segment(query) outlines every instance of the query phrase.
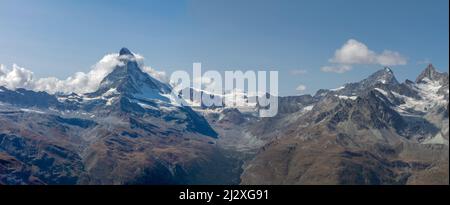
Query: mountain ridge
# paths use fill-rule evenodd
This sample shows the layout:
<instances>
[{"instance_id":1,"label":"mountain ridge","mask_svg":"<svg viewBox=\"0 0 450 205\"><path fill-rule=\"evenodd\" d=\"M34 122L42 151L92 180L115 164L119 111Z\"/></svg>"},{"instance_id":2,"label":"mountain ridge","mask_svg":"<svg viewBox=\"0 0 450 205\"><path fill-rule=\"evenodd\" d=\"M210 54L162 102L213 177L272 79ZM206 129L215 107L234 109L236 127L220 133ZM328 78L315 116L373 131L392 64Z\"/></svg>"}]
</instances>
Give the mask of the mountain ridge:
<instances>
[{"instance_id":1,"label":"mountain ridge","mask_svg":"<svg viewBox=\"0 0 450 205\"><path fill-rule=\"evenodd\" d=\"M273 118L259 118L254 113L257 109L240 110L234 107L198 107L182 106L174 102L171 86L158 80L143 72L130 49L122 48L119 52L119 64L101 82L97 91L85 94L51 94L20 89L12 90L0 86L0 184L239 184L448 184L448 73L440 73L431 64L413 81L398 82L390 68L382 68L359 82L348 83L338 89L320 90L314 96L308 95L279 97L279 113Z\"/></svg>"}]
</instances>

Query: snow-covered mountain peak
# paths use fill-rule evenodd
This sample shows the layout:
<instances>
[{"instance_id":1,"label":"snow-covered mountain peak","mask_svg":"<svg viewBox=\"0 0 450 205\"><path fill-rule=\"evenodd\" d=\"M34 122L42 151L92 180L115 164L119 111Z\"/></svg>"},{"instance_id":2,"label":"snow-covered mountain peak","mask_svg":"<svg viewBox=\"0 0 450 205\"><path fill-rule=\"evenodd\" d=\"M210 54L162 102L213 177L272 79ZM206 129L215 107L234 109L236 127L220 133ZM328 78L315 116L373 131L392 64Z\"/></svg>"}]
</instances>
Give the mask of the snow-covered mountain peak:
<instances>
[{"instance_id":1,"label":"snow-covered mountain peak","mask_svg":"<svg viewBox=\"0 0 450 205\"><path fill-rule=\"evenodd\" d=\"M137 62L135 61L134 56L128 49L122 48L119 53L121 53L119 57L122 63L118 64L111 73L106 76L101 82L99 88L95 93L95 95L100 95L104 94L113 89L117 92L123 94L138 94L145 95L149 92L163 94L167 94L171 92L171 87L167 84L155 79L146 73L142 71Z\"/></svg>"},{"instance_id":2,"label":"snow-covered mountain peak","mask_svg":"<svg viewBox=\"0 0 450 205\"><path fill-rule=\"evenodd\" d=\"M429 64L425 70L417 77L416 82L417 83L427 83L427 81L435 81L439 82L440 85L448 84L448 74L446 73L441 73L436 70L432 64Z\"/></svg>"},{"instance_id":3,"label":"snow-covered mountain peak","mask_svg":"<svg viewBox=\"0 0 450 205\"><path fill-rule=\"evenodd\" d=\"M379 83L386 84L390 84L394 85L398 84L398 82L393 72L390 68L386 67L385 68L376 72L370 76L366 79L361 82L364 84L371 85Z\"/></svg>"}]
</instances>

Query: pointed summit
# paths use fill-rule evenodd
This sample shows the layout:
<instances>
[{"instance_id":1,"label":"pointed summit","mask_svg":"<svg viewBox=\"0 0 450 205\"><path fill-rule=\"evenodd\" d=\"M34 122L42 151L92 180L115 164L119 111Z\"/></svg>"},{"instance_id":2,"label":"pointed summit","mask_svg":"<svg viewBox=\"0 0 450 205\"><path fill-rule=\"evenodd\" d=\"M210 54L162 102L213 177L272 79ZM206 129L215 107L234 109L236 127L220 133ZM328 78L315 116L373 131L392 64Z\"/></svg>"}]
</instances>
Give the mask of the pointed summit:
<instances>
[{"instance_id":1,"label":"pointed summit","mask_svg":"<svg viewBox=\"0 0 450 205\"><path fill-rule=\"evenodd\" d=\"M370 86L374 85L378 83L387 84L394 84L392 85L398 84L398 82L394 75L393 71L388 67L384 67L386 68L379 70L371 75L366 79L362 81L361 82L366 85L370 85Z\"/></svg>"},{"instance_id":2,"label":"pointed summit","mask_svg":"<svg viewBox=\"0 0 450 205\"><path fill-rule=\"evenodd\" d=\"M122 48L119 53L120 55L118 58L121 63L116 65L113 71L106 76L101 82L97 91L91 94L94 96L97 96L107 94L112 92L129 95L153 93L157 97L161 94L166 94L171 92L171 88L169 85L151 77L148 73L144 72L140 66L133 57L135 56L126 48Z\"/></svg>"},{"instance_id":3,"label":"pointed summit","mask_svg":"<svg viewBox=\"0 0 450 205\"><path fill-rule=\"evenodd\" d=\"M360 95L367 92L375 88L380 87L394 87L399 84L393 72L390 68L386 67L377 71L364 80L354 83L348 83L341 87L330 91L337 95L350 96ZM322 92L318 91L318 95L317 93L316 96L321 95L326 95L326 92Z\"/></svg>"},{"instance_id":4,"label":"pointed summit","mask_svg":"<svg viewBox=\"0 0 450 205\"><path fill-rule=\"evenodd\" d=\"M416 82L417 83L418 83L429 80L432 81L436 81L443 82L447 79L448 82L448 74L444 73L441 73L436 70L432 64L429 64L425 70L417 77Z\"/></svg>"},{"instance_id":5,"label":"pointed summit","mask_svg":"<svg viewBox=\"0 0 450 205\"><path fill-rule=\"evenodd\" d=\"M389 73L393 73L393 72L389 67L385 67L384 70L384 71Z\"/></svg>"},{"instance_id":6,"label":"pointed summit","mask_svg":"<svg viewBox=\"0 0 450 205\"><path fill-rule=\"evenodd\" d=\"M119 55L121 56L125 55L129 55L134 56L129 49L128 49L124 47L119 51Z\"/></svg>"}]
</instances>

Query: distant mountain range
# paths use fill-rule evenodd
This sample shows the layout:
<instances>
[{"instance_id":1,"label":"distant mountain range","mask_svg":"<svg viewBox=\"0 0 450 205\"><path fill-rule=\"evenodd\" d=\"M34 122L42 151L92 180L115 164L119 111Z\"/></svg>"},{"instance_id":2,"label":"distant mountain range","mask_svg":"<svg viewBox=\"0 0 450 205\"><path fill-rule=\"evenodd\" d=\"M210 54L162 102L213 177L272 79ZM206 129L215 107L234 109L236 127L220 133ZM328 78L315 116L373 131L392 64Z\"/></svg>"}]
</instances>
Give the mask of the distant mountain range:
<instances>
[{"instance_id":1,"label":"distant mountain range","mask_svg":"<svg viewBox=\"0 0 450 205\"><path fill-rule=\"evenodd\" d=\"M279 113L273 118L258 118L258 106L228 107L183 106L172 97L172 88L169 84L159 81L142 71L132 52L123 47L116 58L121 62L101 82L97 90L91 93L51 94L23 89L12 90L0 85L0 184L449 184L449 74L438 72L431 64L413 81L398 82L389 67L380 70L360 82L349 83L333 90L320 90L314 95L279 97ZM245 100L255 96L245 96Z\"/></svg>"}]
</instances>

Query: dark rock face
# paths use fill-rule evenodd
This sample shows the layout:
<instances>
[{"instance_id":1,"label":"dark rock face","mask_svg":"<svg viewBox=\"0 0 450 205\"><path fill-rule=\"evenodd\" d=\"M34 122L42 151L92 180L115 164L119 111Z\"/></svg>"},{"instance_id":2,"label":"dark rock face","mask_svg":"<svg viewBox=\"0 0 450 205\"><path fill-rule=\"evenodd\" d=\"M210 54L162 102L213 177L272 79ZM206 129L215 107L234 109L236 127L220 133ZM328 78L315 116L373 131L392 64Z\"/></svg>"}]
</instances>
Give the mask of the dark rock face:
<instances>
[{"instance_id":1,"label":"dark rock face","mask_svg":"<svg viewBox=\"0 0 450 205\"><path fill-rule=\"evenodd\" d=\"M188 131L197 132L201 134L215 138L217 138L218 134L212 129L206 120L201 116L194 112L191 108L187 107L183 107L184 111L186 112L188 117L185 119L189 120L187 122L187 129Z\"/></svg>"},{"instance_id":2,"label":"dark rock face","mask_svg":"<svg viewBox=\"0 0 450 205\"><path fill-rule=\"evenodd\" d=\"M14 104L21 106L30 107L34 107L47 108L52 106L56 107L61 105L54 95L53 96L45 92L35 92L20 88L14 91L8 89L2 86L0 86L1 91L0 94L0 102L4 102Z\"/></svg>"},{"instance_id":3,"label":"dark rock face","mask_svg":"<svg viewBox=\"0 0 450 205\"><path fill-rule=\"evenodd\" d=\"M293 96L279 97L279 108L278 113L283 114L287 114L295 112L306 106L310 105L316 102L318 100L314 99L311 95L304 95L300 96Z\"/></svg>"},{"instance_id":4,"label":"dark rock face","mask_svg":"<svg viewBox=\"0 0 450 205\"><path fill-rule=\"evenodd\" d=\"M425 79L426 78L429 80L433 81L437 81L443 84L447 83L448 85L448 80L449 78L447 73L440 73L434 68L432 64L429 64L427 68L417 77L416 82L417 83L423 82Z\"/></svg>"},{"instance_id":5,"label":"dark rock face","mask_svg":"<svg viewBox=\"0 0 450 205\"><path fill-rule=\"evenodd\" d=\"M245 122L246 120L244 116L238 109L234 108L227 108L229 109L224 109L222 112L223 116L219 121L218 119L218 123L231 123L237 125L239 125Z\"/></svg>"},{"instance_id":6,"label":"dark rock face","mask_svg":"<svg viewBox=\"0 0 450 205\"><path fill-rule=\"evenodd\" d=\"M123 48L119 51L119 55L121 56L125 55L129 55L134 56L131 52L132 51L130 51L126 48L125 47Z\"/></svg>"},{"instance_id":7,"label":"dark rock face","mask_svg":"<svg viewBox=\"0 0 450 205\"><path fill-rule=\"evenodd\" d=\"M0 134L0 150L4 157L3 162L4 166L13 166L4 170L5 173L0 173L4 178L2 183L9 184L24 184L33 183L58 184L74 184L77 182L79 175L83 170L83 165L80 158L75 152L54 144L41 143L35 140L21 136L13 135ZM15 171L7 171L14 168L17 167Z\"/></svg>"}]
</instances>

